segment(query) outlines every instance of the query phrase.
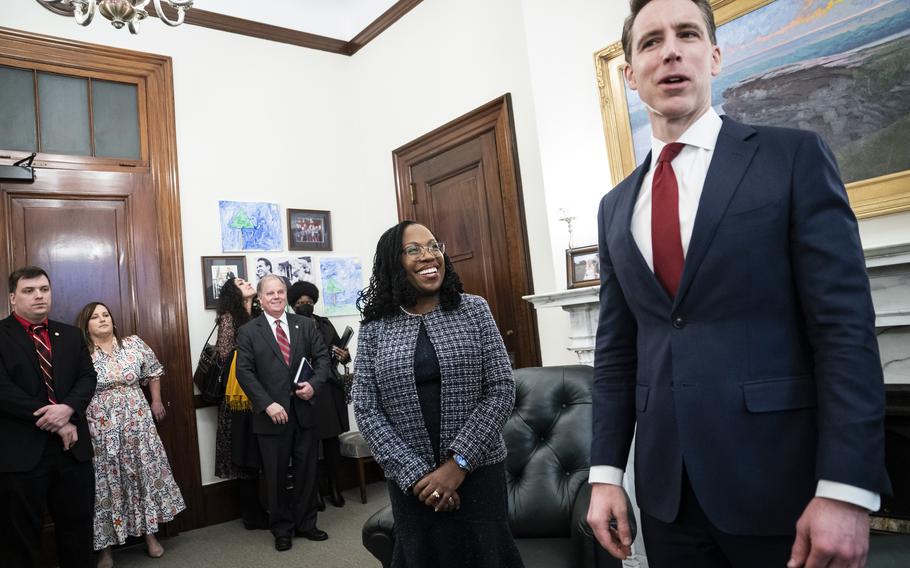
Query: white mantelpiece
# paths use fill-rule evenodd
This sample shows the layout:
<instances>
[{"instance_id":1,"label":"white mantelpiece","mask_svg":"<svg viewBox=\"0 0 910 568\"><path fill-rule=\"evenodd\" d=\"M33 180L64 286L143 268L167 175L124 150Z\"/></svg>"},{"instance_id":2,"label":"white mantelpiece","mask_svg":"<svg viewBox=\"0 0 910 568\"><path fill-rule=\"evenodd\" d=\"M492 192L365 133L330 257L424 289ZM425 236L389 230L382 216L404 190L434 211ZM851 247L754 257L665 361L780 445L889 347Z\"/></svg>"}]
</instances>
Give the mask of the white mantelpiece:
<instances>
[{"instance_id":1,"label":"white mantelpiece","mask_svg":"<svg viewBox=\"0 0 910 568\"><path fill-rule=\"evenodd\" d=\"M522 298L530 302L538 309L558 307L564 310L569 314L570 326L567 349L575 352L580 362L584 364L593 365L593 353L598 316L599 302L599 286L594 286L551 293L525 296Z\"/></svg>"}]
</instances>

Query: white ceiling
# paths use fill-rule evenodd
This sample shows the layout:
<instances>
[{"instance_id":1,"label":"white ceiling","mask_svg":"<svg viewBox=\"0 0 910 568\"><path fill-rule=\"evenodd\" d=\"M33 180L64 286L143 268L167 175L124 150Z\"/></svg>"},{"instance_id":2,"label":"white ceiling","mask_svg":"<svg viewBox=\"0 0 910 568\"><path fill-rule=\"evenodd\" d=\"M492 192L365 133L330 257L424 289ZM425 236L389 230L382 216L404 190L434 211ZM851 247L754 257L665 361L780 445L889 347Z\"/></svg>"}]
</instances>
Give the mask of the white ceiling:
<instances>
[{"instance_id":1,"label":"white ceiling","mask_svg":"<svg viewBox=\"0 0 910 568\"><path fill-rule=\"evenodd\" d=\"M204 10L342 40L349 41L394 4L397 0L195 0L194 7Z\"/></svg>"}]
</instances>

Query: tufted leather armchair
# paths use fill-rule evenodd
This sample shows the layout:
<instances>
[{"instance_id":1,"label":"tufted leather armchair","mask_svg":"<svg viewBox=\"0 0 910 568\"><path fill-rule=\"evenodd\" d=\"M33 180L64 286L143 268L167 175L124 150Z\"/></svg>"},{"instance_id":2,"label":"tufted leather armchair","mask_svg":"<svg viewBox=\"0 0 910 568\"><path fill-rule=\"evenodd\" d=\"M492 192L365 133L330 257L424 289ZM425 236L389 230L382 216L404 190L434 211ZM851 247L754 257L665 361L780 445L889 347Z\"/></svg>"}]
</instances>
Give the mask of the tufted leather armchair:
<instances>
[{"instance_id":1,"label":"tufted leather armchair","mask_svg":"<svg viewBox=\"0 0 910 568\"><path fill-rule=\"evenodd\" d=\"M513 534L527 568L621 568L621 562L611 557L594 539L585 521L590 497L590 487L587 482L592 428L591 395L593 368L582 365L518 369L514 371L516 386L515 407L503 430L508 453L506 468L510 523ZM385 507L367 520L363 528L363 544L386 568L390 565L394 539L394 523L390 507ZM635 531L635 518L630 514L630 523Z\"/></svg>"}]
</instances>

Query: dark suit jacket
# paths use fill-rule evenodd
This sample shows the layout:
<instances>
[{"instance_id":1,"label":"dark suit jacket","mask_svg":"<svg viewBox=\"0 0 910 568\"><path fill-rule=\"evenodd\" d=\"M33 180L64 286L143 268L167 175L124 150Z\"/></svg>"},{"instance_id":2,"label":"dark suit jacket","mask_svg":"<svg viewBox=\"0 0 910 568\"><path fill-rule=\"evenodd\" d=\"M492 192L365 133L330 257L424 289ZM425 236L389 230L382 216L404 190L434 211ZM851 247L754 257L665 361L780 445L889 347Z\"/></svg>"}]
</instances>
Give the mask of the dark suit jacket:
<instances>
[{"instance_id":1,"label":"dark suit jacket","mask_svg":"<svg viewBox=\"0 0 910 568\"><path fill-rule=\"evenodd\" d=\"M305 401L293 395L292 384L302 358L306 356L314 370L314 377L309 381L317 393L325 386L330 372L330 365L328 351L312 319L292 314L287 315L291 348L291 365L285 363L266 316L262 314L239 328L237 338L237 355L236 372L238 381L252 403L253 417L253 431L258 434L280 434L290 423L284 425L274 424L264 411L271 403L278 402L290 413L292 403L300 427L309 428L314 425L313 400Z\"/></svg>"},{"instance_id":2,"label":"dark suit jacket","mask_svg":"<svg viewBox=\"0 0 910 568\"><path fill-rule=\"evenodd\" d=\"M35 425L37 419L32 413L48 404L46 388L38 364L34 342L13 315L0 321L0 472L22 472L31 470L38 464L46 444L59 435L40 430ZM75 410L71 420L77 427L78 442L69 450L78 461L91 460L93 453L85 415L85 410L96 388L96 373L81 332L75 327L51 320L49 326L55 394L59 403L67 404Z\"/></svg>"},{"instance_id":3,"label":"dark suit jacket","mask_svg":"<svg viewBox=\"0 0 910 568\"><path fill-rule=\"evenodd\" d=\"M644 261L630 229L633 208L649 159L602 199L599 214L599 251L601 263L600 314L596 340L592 464L624 468L636 425L636 493L641 510L669 523L678 510L683 462L701 506L717 528L732 534L790 534L821 478L884 493L891 491L883 460L884 389L869 286L856 222L831 152L817 135L806 131L741 125L725 117L704 186L678 292L672 300Z\"/></svg>"}]
</instances>

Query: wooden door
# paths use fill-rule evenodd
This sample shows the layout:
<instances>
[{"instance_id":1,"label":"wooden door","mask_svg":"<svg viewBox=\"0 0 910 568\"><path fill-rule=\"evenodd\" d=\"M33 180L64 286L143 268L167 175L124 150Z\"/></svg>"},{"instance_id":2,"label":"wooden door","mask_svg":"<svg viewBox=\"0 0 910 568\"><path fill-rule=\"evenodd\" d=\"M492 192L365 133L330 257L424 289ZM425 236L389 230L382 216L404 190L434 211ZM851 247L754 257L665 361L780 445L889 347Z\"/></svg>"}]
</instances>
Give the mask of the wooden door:
<instances>
[{"instance_id":1,"label":"wooden door","mask_svg":"<svg viewBox=\"0 0 910 568\"><path fill-rule=\"evenodd\" d=\"M482 296L487 300L515 367L538 366L540 361L536 322L532 307L520 297L533 293L517 165L511 123L510 99L507 95L466 115L395 151L400 219L412 219L428 226L437 238L446 244L447 252L464 284L466 292Z\"/></svg>"},{"instance_id":2,"label":"wooden door","mask_svg":"<svg viewBox=\"0 0 910 568\"><path fill-rule=\"evenodd\" d=\"M171 527L187 530L205 524L205 506L200 474L186 310L177 172L171 60L165 57L76 42L0 28L0 65L136 84L141 136L141 159L127 160L39 153L35 159L36 181L31 184L16 183L0 184L0 271L5 276L16 267L35 263L50 272L53 295L51 318L71 324L82 305L96 299L109 304L123 334L137 334L152 347L167 371L162 384L162 398L169 415L158 427L173 470L188 507ZM23 152L0 150L0 163L6 164L23 157ZM0 312L8 313L9 304L2 303Z\"/></svg>"}]
</instances>

